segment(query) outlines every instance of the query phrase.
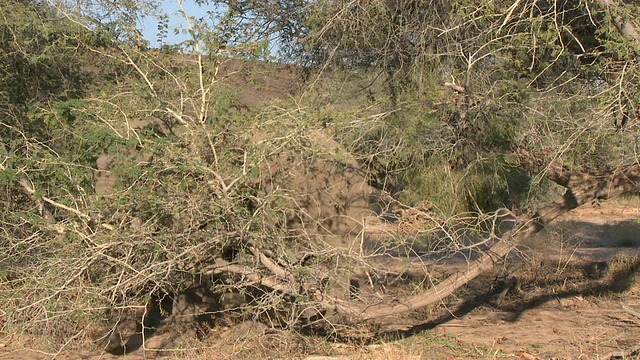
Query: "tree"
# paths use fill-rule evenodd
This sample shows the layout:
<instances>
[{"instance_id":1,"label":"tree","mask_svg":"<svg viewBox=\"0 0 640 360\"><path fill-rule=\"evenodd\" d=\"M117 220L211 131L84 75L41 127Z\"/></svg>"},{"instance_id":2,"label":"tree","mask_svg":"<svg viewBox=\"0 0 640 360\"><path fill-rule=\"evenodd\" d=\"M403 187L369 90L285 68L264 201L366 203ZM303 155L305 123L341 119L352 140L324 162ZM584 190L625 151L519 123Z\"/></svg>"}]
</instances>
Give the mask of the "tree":
<instances>
[{"instance_id":1,"label":"tree","mask_svg":"<svg viewBox=\"0 0 640 360\"><path fill-rule=\"evenodd\" d=\"M546 178L567 190L559 199L536 209L527 209L533 216L529 219L523 219L464 274L456 274L424 293L420 293L400 305L364 310L364 318L373 318L427 305L439 300L492 265L492 257L502 257L511 249L506 243L531 235L560 215L591 200L606 199L637 190L633 134L638 129L630 122L637 107L638 61L637 33L629 15L639 11L636 6L601 2L589 4L574 2L534 2L518 1L509 3L481 2L430 3L410 2L354 2L323 2L318 5L326 14L310 32L309 41L323 63L339 66L372 68L388 74L393 102L405 101L382 115L395 122L397 113L413 114L407 110L423 93L426 78L432 78L456 92L452 111L439 123L422 123L427 129L418 148L405 145L399 140L390 142L396 153L409 152L406 162L398 164L398 169L429 167L429 162L438 152L425 144L433 143L453 155L446 166L451 172L461 168L468 175L477 167L485 177L500 173L506 167L532 175L525 193L534 190ZM364 151L363 158L372 153L390 154L383 146L390 136L380 137L380 126L371 126L369 134L376 144L375 153L362 146L355 149ZM443 144L439 127L449 127L458 132ZM480 192L470 197L477 210L485 209ZM418 102L437 111L442 102ZM495 189L494 185L486 183L479 190ZM528 199L529 204L535 204L542 199ZM374 161L386 161L369 156ZM504 181L506 172L499 176ZM388 169L388 162L381 167Z\"/></svg>"},{"instance_id":2,"label":"tree","mask_svg":"<svg viewBox=\"0 0 640 360\"><path fill-rule=\"evenodd\" d=\"M51 327L67 324L66 337L78 334L92 319L108 315L114 321L107 336L112 351L124 351L120 335L129 325L156 326L160 318L179 319L182 298L213 299L196 304L213 317L224 310L224 297L240 296L243 313L278 326L295 328L322 327L333 330L433 304L481 273L529 236L565 212L590 201L606 199L637 190L635 109L638 103L638 41L632 15L639 11L633 4L523 1L510 2L326 1L213 1L212 21L180 10L192 38L180 45L184 54L150 48L141 42L134 23L140 15L159 12L155 3L123 2L87 2L80 12L61 3L52 8L15 0L2 9L2 85L0 135L10 141L0 148L4 232L1 283L17 295L8 299L11 320L37 332L37 319L46 317ZM381 73L387 90L368 94L358 88L334 108L325 101L323 113L307 110L314 105L308 89L295 101L265 107L246 116L225 83L227 64L265 56L265 43L279 36L289 57L316 70L313 86L332 73L378 84ZM391 273L369 257L389 252L404 258L419 254L395 243L365 248L368 207L376 207L379 216L412 211L427 219L418 233L426 241L425 250L449 255L463 248L485 254L464 272L445 279L396 304L384 296L374 304L358 293ZM438 191L451 187L451 200L412 209L394 198L408 195L424 200L429 180ZM462 241L469 230L484 239L468 246ZM552 183L566 189L556 200L546 201L557 190ZM355 93L368 98L354 107ZM369 283L358 290L358 275Z\"/></svg>"}]
</instances>

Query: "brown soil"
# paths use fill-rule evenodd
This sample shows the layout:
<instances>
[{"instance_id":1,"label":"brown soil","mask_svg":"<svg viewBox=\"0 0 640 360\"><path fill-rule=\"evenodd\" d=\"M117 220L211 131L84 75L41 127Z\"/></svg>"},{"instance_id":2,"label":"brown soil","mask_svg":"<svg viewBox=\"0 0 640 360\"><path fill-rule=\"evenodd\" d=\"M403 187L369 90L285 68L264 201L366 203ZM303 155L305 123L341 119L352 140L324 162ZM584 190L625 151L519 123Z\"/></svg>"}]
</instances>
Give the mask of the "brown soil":
<instances>
[{"instance_id":1,"label":"brown soil","mask_svg":"<svg viewBox=\"0 0 640 360\"><path fill-rule=\"evenodd\" d=\"M497 353L519 355L524 352L543 359L558 358L568 359L579 358L591 359L604 358L618 352L627 351L637 344L640 334L640 320L625 312L618 301L585 299L581 295L565 299L555 299L543 305L519 313L515 320L512 312L493 309L478 309L460 318L452 320L435 328L435 332L453 335L461 342L477 345L484 345L486 354Z\"/></svg>"}]
</instances>

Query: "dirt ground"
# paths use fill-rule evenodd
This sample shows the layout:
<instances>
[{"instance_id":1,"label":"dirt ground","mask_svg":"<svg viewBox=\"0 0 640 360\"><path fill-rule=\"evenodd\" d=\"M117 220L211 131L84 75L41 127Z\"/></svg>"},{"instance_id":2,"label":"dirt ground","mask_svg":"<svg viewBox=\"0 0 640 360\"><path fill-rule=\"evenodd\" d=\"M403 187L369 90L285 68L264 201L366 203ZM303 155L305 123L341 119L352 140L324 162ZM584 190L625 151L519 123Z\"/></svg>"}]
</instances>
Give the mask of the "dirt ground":
<instances>
[{"instance_id":1,"label":"dirt ground","mask_svg":"<svg viewBox=\"0 0 640 360\"><path fill-rule=\"evenodd\" d=\"M627 351L627 356L632 359L631 352L640 340L640 320L624 312L619 302L613 301L593 301L579 297L554 301L539 307L522 312L514 319L513 312L482 309L436 327L436 332L454 335L461 342L478 345L483 345L490 350L484 352L489 354L494 351L498 353L520 355L524 353L545 359L556 358L569 359L582 358L586 359L609 358Z\"/></svg>"},{"instance_id":2,"label":"dirt ground","mask_svg":"<svg viewBox=\"0 0 640 360\"><path fill-rule=\"evenodd\" d=\"M640 200L619 200L610 204L589 206L572 212L527 243L524 253L530 260L518 266L506 267L472 282L444 306L411 314L409 318L394 319L398 324L408 321L395 332L365 345L333 343L321 339L309 340L303 345L287 337L284 332L264 328L257 324L217 329L201 342L190 342L191 350L184 352L157 352L154 348L171 348L181 341L162 335L148 339L146 350L140 349L129 355L117 357L89 348L85 350L63 350L59 353L41 352L39 340L23 336L0 335L0 359L14 360L59 359L145 359L158 357L215 359L240 358L349 359L480 359L503 358L546 359L640 359L640 278L638 274L640 241ZM498 302L501 286L499 280L491 280L491 276L507 278L514 275L518 283ZM210 350L194 350L200 347Z\"/></svg>"},{"instance_id":3,"label":"dirt ground","mask_svg":"<svg viewBox=\"0 0 640 360\"><path fill-rule=\"evenodd\" d=\"M534 269L520 269L517 273L525 275L516 294L507 295L501 306L479 306L464 314L450 319L434 327L433 333L452 335L462 343L484 346L486 355L496 352L495 356L512 355L545 359L607 359L611 358L640 359L640 277L637 273L640 241L640 202L634 199L584 207L571 212L529 242L527 254L531 256ZM535 274L545 271L545 275Z\"/></svg>"}]
</instances>

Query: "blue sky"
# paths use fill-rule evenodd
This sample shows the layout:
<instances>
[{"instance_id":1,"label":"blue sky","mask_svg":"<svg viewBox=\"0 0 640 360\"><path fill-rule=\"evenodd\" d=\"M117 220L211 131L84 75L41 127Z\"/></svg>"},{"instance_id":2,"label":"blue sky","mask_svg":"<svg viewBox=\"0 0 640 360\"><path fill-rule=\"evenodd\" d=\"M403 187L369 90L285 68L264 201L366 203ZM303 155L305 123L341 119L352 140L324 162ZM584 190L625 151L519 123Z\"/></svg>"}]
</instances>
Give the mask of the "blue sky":
<instances>
[{"instance_id":1,"label":"blue sky","mask_svg":"<svg viewBox=\"0 0 640 360\"><path fill-rule=\"evenodd\" d=\"M186 23L179 6L177 0L160 0L161 6L161 11L169 16L169 26L167 39L165 40L167 44L175 44L188 39L189 35L187 34L181 34L175 35L173 29L181 26L182 28L186 29ZM141 20L141 30L144 38L149 41L151 47L158 47L157 37L158 39L158 19L151 17L147 17ZM199 17L204 16L206 11L211 10L213 6L206 7L200 7L193 1L183 0L183 5L189 15L192 16Z\"/></svg>"},{"instance_id":2,"label":"blue sky","mask_svg":"<svg viewBox=\"0 0 640 360\"><path fill-rule=\"evenodd\" d=\"M177 44L190 39L189 35L185 33L174 34L174 29L187 29L187 25L177 0L157 0L161 5L160 12L168 15L169 19L169 25L167 37L164 44L172 45ZM142 33L143 37L149 42L149 46L153 48L159 47L158 38L158 19L153 17L146 17L140 20L139 29ZM214 4L200 6L196 4L195 0L183 0L182 4L190 17L203 18L208 18L207 11L219 11L221 7ZM271 54L277 54L279 49L277 42L275 42L270 45Z\"/></svg>"}]
</instances>

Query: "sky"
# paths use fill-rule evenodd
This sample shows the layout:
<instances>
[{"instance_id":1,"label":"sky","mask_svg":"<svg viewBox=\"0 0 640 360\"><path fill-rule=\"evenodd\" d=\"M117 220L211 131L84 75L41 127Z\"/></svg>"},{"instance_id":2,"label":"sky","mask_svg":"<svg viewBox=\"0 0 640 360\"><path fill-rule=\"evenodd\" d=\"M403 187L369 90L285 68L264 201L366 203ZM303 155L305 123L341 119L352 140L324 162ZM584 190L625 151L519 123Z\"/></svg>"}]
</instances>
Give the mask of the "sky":
<instances>
[{"instance_id":1,"label":"sky","mask_svg":"<svg viewBox=\"0 0 640 360\"><path fill-rule=\"evenodd\" d=\"M165 41L168 44L175 44L183 41L189 38L189 34L181 34L175 35L173 29L180 26L185 29L187 28L185 20L181 12L177 0L160 0L161 6L161 11L169 16L169 27L167 37ZM148 40L151 47L158 47L158 19L151 17L147 17L141 20L141 30L145 39ZM183 0L183 5L185 9L190 16L200 17L205 15L205 12L213 7L200 7L192 0Z\"/></svg>"},{"instance_id":2,"label":"sky","mask_svg":"<svg viewBox=\"0 0 640 360\"><path fill-rule=\"evenodd\" d=\"M167 37L164 44L173 45L190 39L189 35L184 33L174 34L173 29L180 28L187 29L187 24L181 11L177 0L158 0L161 5L160 11L169 16L169 27ZM149 42L149 46L153 48L159 47L158 38L158 19L151 17L146 17L140 20L139 28L144 38ZM200 6L193 0L182 0L182 4L189 16L199 18L208 16L205 12L216 10L215 4ZM277 43L272 43L270 50L272 54L276 54L279 50Z\"/></svg>"}]
</instances>

